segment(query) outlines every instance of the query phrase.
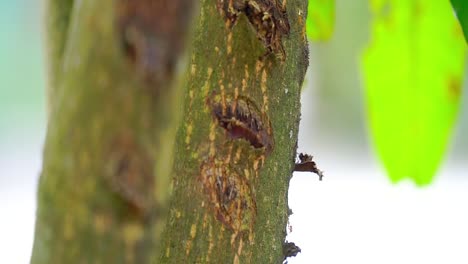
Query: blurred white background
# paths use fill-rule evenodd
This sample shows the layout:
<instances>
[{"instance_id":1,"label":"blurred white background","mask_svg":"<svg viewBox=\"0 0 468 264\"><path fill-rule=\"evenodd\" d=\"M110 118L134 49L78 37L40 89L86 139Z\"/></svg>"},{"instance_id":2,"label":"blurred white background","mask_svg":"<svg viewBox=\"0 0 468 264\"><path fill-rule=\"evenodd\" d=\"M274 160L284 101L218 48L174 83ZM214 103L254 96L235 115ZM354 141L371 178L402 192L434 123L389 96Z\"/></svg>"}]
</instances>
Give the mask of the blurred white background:
<instances>
[{"instance_id":1,"label":"blurred white background","mask_svg":"<svg viewBox=\"0 0 468 264\"><path fill-rule=\"evenodd\" d=\"M468 263L468 136L468 103L466 93L455 134L445 162L433 184L424 188L417 188L410 181L393 185L386 177L368 142L361 76L359 70L359 57L368 40L369 17L366 0L349 1L337 0L336 30L330 42L311 44L310 57L311 63L303 94L303 111L298 150L313 154L320 168L325 171L324 180L320 182L314 174L296 173L292 179L289 194L290 206L294 213L290 220L292 231L287 238L302 248L302 253L289 260L289 264L302 263L358 263L362 264L389 263ZM0 248L0 263L28 263L32 248L35 211L36 185L40 173L42 149L46 126L45 99L45 78L40 1L26 0L0 1Z\"/></svg>"}]
</instances>

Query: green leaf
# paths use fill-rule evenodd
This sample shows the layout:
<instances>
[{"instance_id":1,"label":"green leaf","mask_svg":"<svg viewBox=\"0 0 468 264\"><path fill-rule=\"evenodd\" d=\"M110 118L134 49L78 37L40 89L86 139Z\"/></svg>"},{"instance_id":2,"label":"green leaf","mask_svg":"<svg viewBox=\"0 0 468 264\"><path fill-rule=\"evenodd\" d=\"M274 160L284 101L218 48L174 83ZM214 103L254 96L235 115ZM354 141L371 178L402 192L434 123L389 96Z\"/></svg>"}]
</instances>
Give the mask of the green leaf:
<instances>
[{"instance_id":1,"label":"green leaf","mask_svg":"<svg viewBox=\"0 0 468 264\"><path fill-rule=\"evenodd\" d=\"M452 5L457 15L459 21L463 30L464 36L466 41L468 42L468 1L466 0L451 0Z\"/></svg>"},{"instance_id":2,"label":"green leaf","mask_svg":"<svg viewBox=\"0 0 468 264\"><path fill-rule=\"evenodd\" d=\"M315 40L326 40L330 38L333 32L335 17L335 0L308 0L308 10L306 26L307 30L307 35L310 39Z\"/></svg>"},{"instance_id":3,"label":"green leaf","mask_svg":"<svg viewBox=\"0 0 468 264\"><path fill-rule=\"evenodd\" d=\"M412 178L417 185L430 184L442 160L459 109L461 92L462 77L466 48L461 29L447 0L371 0L371 11L374 16L370 44L363 55L363 66L366 88L368 114L371 131L376 149L392 181L396 182L405 178Z\"/></svg>"}]
</instances>

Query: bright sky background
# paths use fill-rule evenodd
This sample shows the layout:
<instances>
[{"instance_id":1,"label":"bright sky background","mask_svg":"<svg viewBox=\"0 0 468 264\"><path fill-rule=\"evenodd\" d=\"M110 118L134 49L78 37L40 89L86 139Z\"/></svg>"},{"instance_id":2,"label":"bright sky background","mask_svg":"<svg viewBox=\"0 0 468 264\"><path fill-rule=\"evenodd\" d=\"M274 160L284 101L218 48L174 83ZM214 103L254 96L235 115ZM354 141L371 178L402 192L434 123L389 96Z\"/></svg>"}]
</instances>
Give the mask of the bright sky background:
<instances>
[{"instance_id":1,"label":"bright sky background","mask_svg":"<svg viewBox=\"0 0 468 264\"><path fill-rule=\"evenodd\" d=\"M445 263L456 264L468 264L468 164L460 161L453 155L443 167L432 185L424 188L418 188L411 182L403 182L395 185L391 184L370 151L364 148L352 150L352 147L334 144L331 137L319 137L321 127L309 121L317 114L310 110L311 106L303 105L303 119L299 139L299 150L313 152L319 167L326 172L323 181L319 181L317 176L305 173L295 173L292 179L289 192L289 204L294 213L290 219L292 230L287 239L297 244L303 252L289 261L290 264L305 263L336 264L347 263L372 264L412 264L416 263L435 264ZM314 92L312 88L304 91L303 100L309 96Z\"/></svg>"}]
</instances>

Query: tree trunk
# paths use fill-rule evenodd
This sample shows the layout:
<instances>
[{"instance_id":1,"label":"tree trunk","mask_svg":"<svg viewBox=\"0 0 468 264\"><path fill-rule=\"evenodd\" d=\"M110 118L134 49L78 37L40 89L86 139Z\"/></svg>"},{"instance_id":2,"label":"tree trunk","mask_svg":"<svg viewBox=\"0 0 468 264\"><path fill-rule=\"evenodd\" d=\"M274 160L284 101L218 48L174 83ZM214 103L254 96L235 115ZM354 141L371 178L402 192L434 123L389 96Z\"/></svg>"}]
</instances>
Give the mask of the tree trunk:
<instances>
[{"instance_id":1,"label":"tree trunk","mask_svg":"<svg viewBox=\"0 0 468 264\"><path fill-rule=\"evenodd\" d=\"M130 46L125 40L133 31L121 31L128 21L144 21L136 29L147 28L143 17L149 13L137 11L126 21L127 0L75 1L70 14L56 17L70 20L65 33L49 22L49 33L50 60L50 117L44 153L44 163L39 185L37 218L32 263L277 263L283 260L283 245L288 214L287 191L294 163L300 114L300 90L308 63L305 30L307 0L291 0L287 1L263 0L238 1L202 0L192 34L177 30L177 36L163 53L147 52L139 38L158 37L158 32L138 31ZM161 67L145 61L145 56L178 53L167 58L171 65L178 61L185 34L191 36L189 57L185 73L179 73L176 67L161 76ZM150 22L168 25L166 19L174 17L181 28L188 22L179 22L191 12L179 9L179 16L167 16ZM59 1L49 0L50 10L57 10ZM150 0L137 0L146 5ZM63 45L63 54L56 48ZM179 111L183 117L179 123Z\"/></svg>"}]
</instances>

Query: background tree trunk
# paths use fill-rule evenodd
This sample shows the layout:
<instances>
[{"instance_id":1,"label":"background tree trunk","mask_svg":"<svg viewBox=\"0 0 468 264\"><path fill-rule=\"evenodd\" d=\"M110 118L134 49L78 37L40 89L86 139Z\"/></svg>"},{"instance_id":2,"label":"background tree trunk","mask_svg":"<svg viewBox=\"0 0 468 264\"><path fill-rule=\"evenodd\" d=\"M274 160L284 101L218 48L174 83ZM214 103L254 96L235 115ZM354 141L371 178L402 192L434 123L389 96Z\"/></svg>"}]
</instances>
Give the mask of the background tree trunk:
<instances>
[{"instance_id":1,"label":"background tree trunk","mask_svg":"<svg viewBox=\"0 0 468 264\"><path fill-rule=\"evenodd\" d=\"M51 89L49 94L51 109L44 154L44 164L39 186L37 221L32 263L146 263L150 262L193 263L277 263L283 260L283 245L288 214L287 190L294 163L300 111L300 90L308 63L305 30L307 0L275 1L237 1L253 5L240 11L237 24L227 11L221 12L223 0L201 0L192 40L190 56L185 74L174 73L170 84L147 77L145 67L139 67L138 52L130 56L119 34L118 16L122 14L118 1L84 1L74 2L70 19L66 34L49 34L49 48L64 46L63 53L51 53ZM290 33L278 31L284 21L273 21L281 16L281 4L286 4ZM165 211L169 195L169 175L173 175L169 215ZM49 9L59 8L59 1L49 1ZM49 32L55 32L54 23L48 23ZM178 122L178 112L183 112L183 122ZM265 55L265 47L270 48L273 54Z\"/></svg>"}]
</instances>

